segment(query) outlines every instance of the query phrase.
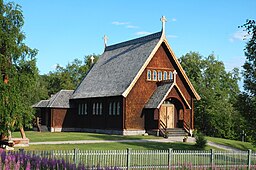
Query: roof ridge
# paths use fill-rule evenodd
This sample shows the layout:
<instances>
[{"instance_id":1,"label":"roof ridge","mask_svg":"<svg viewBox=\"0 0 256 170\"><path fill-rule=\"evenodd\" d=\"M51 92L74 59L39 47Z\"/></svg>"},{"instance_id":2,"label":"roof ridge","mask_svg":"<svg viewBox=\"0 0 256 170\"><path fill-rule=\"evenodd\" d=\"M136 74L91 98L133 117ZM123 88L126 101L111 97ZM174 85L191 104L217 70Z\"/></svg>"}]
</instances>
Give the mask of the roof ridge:
<instances>
[{"instance_id":1,"label":"roof ridge","mask_svg":"<svg viewBox=\"0 0 256 170\"><path fill-rule=\"evenodd\" d=\"M152 34L137 38L126 41L112 45L106 47L105 50L106 51L114 50L115 49L125 46L137 43L143 42L147 40L151 40L156 38L160 38L162 35L162 31L158 32Z\"/></svg>"},{"instance_id":2,"label":"roof ridge","mask_svg":"<svg viewBox=\"0 0 256 170\"><path fill-rule=\"evenodd\" d=\"M54 96L51 96L54 97L52 101L49 101L50 103L48 104L50 106L47 106L47 107L51 107L57 98L59 96L62 90L60 90L59 92L56 93L56 94L54 94ZM55 97L54 96L55 96ZM49 104L50 104L50 105Z\"/></svg>"}]
</instances>

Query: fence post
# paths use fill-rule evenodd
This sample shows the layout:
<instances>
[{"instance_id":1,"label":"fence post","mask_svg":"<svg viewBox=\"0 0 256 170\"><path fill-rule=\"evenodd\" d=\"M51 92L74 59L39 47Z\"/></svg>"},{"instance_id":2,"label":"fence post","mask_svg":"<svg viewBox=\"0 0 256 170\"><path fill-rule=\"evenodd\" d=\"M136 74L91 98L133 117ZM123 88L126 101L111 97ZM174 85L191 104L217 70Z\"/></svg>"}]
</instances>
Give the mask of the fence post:
<instances>
[{"instance_id":1,"label":"fence post","mask_svg":"<svg viewBox=\"0 0 256 170\"><path fill-rule=\"evenodd\" d=\"M172 148L169 148L168 152L169 150L168 155L168 170L172 169L171 168L172 152Z\"/></svg>"},{"instance_id":2,"label":"fence post","mask_svg":"<svg viewBox=\"0 0 256 170\"><path fill-rule=\"evenodd\" d=\"M214 166L215 162L214 157L215 157L214 154L214 149L211 149L211 156L210 160L211 164L211 169L215 169Z\"/></svg>"},{"instance_id":3,"label":"fence post","mask_svg":"<svg viewBox=\"0 0 256 170\"><path fill-rule=\"evenodd\" d=\"M248 168L246 169L250 170L251 162L251 154L252 150L250 148L248 151L248 163L247 161Z\"/></svg>"},{"instance_id":4,"label":"fence post","mask_svg":"<svg viewBox=\"0 0 256 170\"><path fill-rule=\"evenodd\" d=\"M130 170L131 154L131 148L127 148L127 170Z\"/></svg>"},{"instance_id":5,"label":"fence post","mask_svg":"<svg viewBox=\"0 0 256 170\"><path fill-rule=\"evenodd\" d=\"M77 157L78 149L76 147L74 150L73 162L76 164L77 164Z\"/></svg>"}]
</instances>

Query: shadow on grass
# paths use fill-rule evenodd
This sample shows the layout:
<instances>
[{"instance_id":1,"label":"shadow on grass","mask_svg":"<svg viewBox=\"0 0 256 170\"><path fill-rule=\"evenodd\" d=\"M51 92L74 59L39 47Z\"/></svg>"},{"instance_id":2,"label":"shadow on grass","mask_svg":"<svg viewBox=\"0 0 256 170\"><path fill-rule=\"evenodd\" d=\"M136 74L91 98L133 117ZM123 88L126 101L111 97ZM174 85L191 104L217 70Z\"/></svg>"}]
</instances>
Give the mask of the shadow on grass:
<instances>
[{"instance_id":1,"label":"shadow on grass","mask_svg":"<svg viewBox=\"0 0 256 170\"><path fill-rule=\"evenodd\" d=\"M131 143L129 142L125 143L122 144L126 144L127 146L131 146L131 148L142 148L148 150L169 150L167 149L172 148L174 150L204 150L195 146L194 144L188 143L177 142L173 143L159 142L138 142L134 143L134 142Z\"/></svg>"},{"instance_id":2,"label":"shadow on grass","mask_svg":"<svg viewBox=\"0 0 256 170\"><path fill-rule=\"evenodd\" d=\"M154 139L160 138L162 137L150 136L152 135L146 136L131 136L115 135L106 134L90 133L86 133L87 136L92 138L96 138L100 140L139 140Z\"/></svg>"}]
</instances>

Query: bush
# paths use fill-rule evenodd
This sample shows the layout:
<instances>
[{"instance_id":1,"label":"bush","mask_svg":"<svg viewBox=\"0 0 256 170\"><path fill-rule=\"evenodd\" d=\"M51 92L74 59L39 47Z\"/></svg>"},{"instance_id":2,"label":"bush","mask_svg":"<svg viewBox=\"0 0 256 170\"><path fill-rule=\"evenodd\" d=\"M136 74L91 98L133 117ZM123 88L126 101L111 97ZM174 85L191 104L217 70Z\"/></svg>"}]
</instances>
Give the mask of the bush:
<instances>
[{"instance_id":1,"label":"bush","mask_svg":"<svg viewBox=\"0 0 256 170\"><path fill-rule=\"evenodd\" d=\"M205 137L201 132L197 132L195 135L196 143L195 145L200 148L203 149L206 147L207 141L205 138Z\"/></svg>"}]
</instances>

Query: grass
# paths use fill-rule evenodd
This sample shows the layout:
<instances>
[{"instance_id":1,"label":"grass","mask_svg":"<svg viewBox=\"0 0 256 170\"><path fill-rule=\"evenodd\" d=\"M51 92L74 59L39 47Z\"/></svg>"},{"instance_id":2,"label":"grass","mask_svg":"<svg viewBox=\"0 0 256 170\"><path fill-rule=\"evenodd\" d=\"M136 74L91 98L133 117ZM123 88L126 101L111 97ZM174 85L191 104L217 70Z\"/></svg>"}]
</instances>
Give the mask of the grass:
<instances>
[{"instance_id":1,"label":"grass","mask_svg":"<svg viewBox=\"0 0 256 170\"><path fill-rule=\"evenodd\" d=\"M239 141L227 139L220 138L210 137L206 137L206 139L212 142L219 144L228 146L242 150L246 150L250 149L254 151L256 151L256 147L255 146L254 147L252 143Z\"/></svg>"},{"instance_id":2,"label":"grass","mask_svg":"<svg viewBox=\"0 0 256 170\"><path fill-rule=\"evenodd\" d=\"M136 150L166 150L170 148L174 149L175 150L200 150L202 149L196 147L194 144L189 143L185 143L179 142L175 143L149 142L131 142L123 143L119 142L116 142L112 143L96 143L90 144L70 144L50 145L31 145L28 147L23 148L26 150L71 150L76 148L80 150L124 150L128 148L130 148ZM217 150L219 149L215 148L207 146L205 149L206 150L214 149ZM20 149L17 147L15 147L15 151L16 150Z\"/></svg>"},{"instance_id":3,"label":"grass","mask_svg":"<svg viewBox=\"0 0 256 170\"><path fill-rule=\"evenodd\" d=\"M129 140L127 139L132 140L151 139L155 139L159 138L159 137L148 135L150 136L141 136L143 135L137 136L128 136L116 135L98 134L94 133L76 132L40 132L30 131L26 131L26 138L27 136L30 140L30 142L36 142L55 141L61 141L80 140ZM17 137L21 137L20 134L20 132L13 132L12 135L14 138Z\"/></svg>"}]
</instances>

